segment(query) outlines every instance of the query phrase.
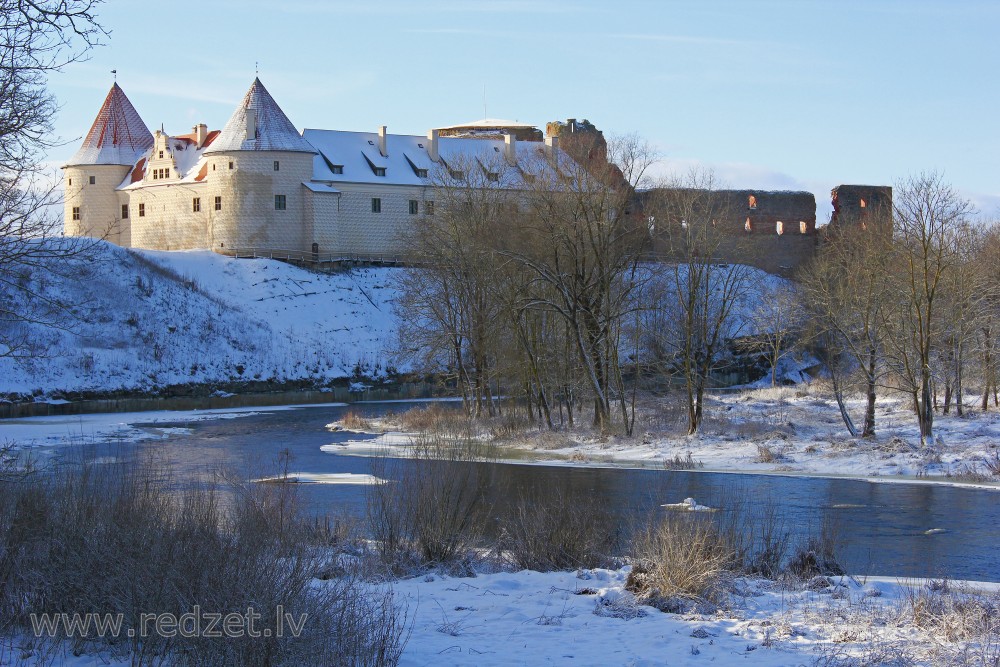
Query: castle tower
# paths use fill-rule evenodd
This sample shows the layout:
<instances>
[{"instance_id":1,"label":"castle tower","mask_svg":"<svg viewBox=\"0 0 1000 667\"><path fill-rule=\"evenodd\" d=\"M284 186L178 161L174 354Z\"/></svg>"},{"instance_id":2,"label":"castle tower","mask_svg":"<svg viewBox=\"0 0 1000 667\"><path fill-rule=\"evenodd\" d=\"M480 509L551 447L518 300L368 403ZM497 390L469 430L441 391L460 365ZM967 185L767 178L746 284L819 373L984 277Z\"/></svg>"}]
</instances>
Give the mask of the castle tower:
<instances>
[{"instance_id":1,"label":"castle tower","mask_svg":"<svg viewBox=\"0 0 1000 667\"><path fill-rule=\"evenodd\" d=\"M233 249L308 250L314 240L306 230L306 185L312 177L315 149L299 133L257 77L219 135L205 152L214 189L209 235L212 249L220 253Z\"/></svg>"},{"instance_id":2,"label":"castle tower","mask_svg":"<svg viewBox=\"0 0 1000 667\"><path fill-rule=\"evenodd\" d=\"M126 246L130 245L129 220L127 210L120 205L116 190L137 161L153 144L153 136L121 88L115 83L109 92L79 150L64 166L64 227L66 235L105 238L119 245Z\"/></svg>"},{"instance_id":3,"label":"castle tower","mask_svg":"<svg viewBox=\"0 0 1000 667\"><path fill-rule=\"evenodd\" d=\"M892 188L888 186L856 185L840 185L831 190L831 201L833 209L830 221L830 230L852 227L867 229L874 226L884 233L891 234L892 222Z\"/></svg>"}]
</instances>

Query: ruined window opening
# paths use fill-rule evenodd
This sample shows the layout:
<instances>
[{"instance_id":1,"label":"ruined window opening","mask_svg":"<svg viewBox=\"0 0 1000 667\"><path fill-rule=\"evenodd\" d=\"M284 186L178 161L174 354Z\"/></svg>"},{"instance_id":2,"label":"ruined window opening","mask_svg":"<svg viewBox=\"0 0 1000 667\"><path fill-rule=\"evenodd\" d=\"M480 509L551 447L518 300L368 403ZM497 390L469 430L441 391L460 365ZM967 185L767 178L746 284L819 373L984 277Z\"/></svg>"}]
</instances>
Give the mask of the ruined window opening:
<instances>
[{"instance_id":1,"label":"ruined window opening","mask_svg":"<svg viewBox=\"0 0 1000 667\"><path fill-rule=\"evenodd\" d=\"M865 207L866 209L866 202L863 198L861 199L860 200L860 208L864 209Z\"/></svg>"},{"instance_id":2,"label":"ruined window opening","mask_svg":"<svg viewBox=\"0 0 1000 667\"><path fill-rule=\"evenodd\" d=\"M94 176L90 176L89 179L89 184L94 185L96 182L96 177Z\"/></svg>"},{"instance_id":3,"label":"ruined window opening","mask_svg":"<svg viewBox=\"0 0 1000 667\"><path fill-rule=\"evenodd\" d=\"M139 203L139 217L145 217L145 207L144 203Z\"/></svg>"},{"instance_id":4,"label":"ruined window opening","mask_svg":"<svg viewBox=\"0 0 1000 667\"><path fill-rule=\"evenodd\" d=\"M77 221L81 220L80 207L73 207L72 210L72 220Z\"/></svg>"},{"instance_id":5,"label":"ruined window opening","mask_svg":"<svg viewBox=\"0 0 1000 667\"><path fill-rule=\"evenodd\" d=\"M755 195L749 195L748 200L748 209L753 210L757 210L757 200Z\"/></svg>"},{"instance_id":6,"label":"ruined window opening","mask_svg":"<svg viewBox=\"0 0 1000 667\"><path fill-rule=\"evenodd\" d=\"M744 228L747 233L752 232L752 226L750 218L748 217L745 222Z\"/></svg>"},{"instance_id":7,"label":"ruined window opening","mask_svg":"<svg viewBox=\"0 0 1000 667\"><path fill-rule=\"evenodd\" d=\"M371 203L371 209L373 213L381 213L381 198L372 198Z\"/></svg>"},{"instance_id":8,"label":"ruined window opening","mask_svg":"<svg viewBox=\"0 0 1000 667\"><path fill-rule=\"evenodd\" d=\"M279 195L275 194L274 197L274 206L275 210L286 210L286 195Z\"/></svg>"},{"instance_id":9,"label":"ruined window opening","mask_svg":"<svg viewBox=\"0 0 1000 667\"><path fill-rule=\"evenodd\" d=\"M418 200L409 200L409 215L417 215L419 211L419 204Z\"/></svg>"},{"instance_id":10,"label":"ruined window opening","mask_svg":"<svg viewBox=\"0 0 1000 667\"><path fill-rule=\"evenodd\" d=\"M200 212L201 208L200 207L200 198L193 198L192 203L192 209L194 213Z\"/></svg>"},{"instance_id":11,"label":"ruined window opening","mask_svg":"<svg viewBox=\"0 0 1000 667\"><path fill-rule=\"evenodd\" d=\"M808 230L808 226L806 222L801 220L799 224L800 228L800 234L807 234Z\"/></svg>"},{"instance_id":12,"label":"ruined window opening","mask_svg":"<svg viewBox=\"0 0 1000 667\"><path fill-rule=\"evenodd\" d=\"M214 199L214 207L216 211L221 211L222 209L222 197L217 195Z\"/></svg>"},{"instance_id":13,"label":"ruined window opening","mask_svg":"<svg viewBox=\"0 0 1000 667\"><path fill-rule=\"evenodd\" d=\"M278 160L273 161L273 170L275 171L279 171L280 169L280 164Z\"/></svg>"},{"instance_id":14,"label":"ruined window opening","mask_svg":"<svg viewBox=\"0 0 1000 667\"><path fill-rule=\"evenodd\" d=\"M777 235L783 235L784 231L784 225L782 221L777 221L776 224L776 231Z\"/></svg>"},{"instance_id":15,"label":"ruined window opening","mask_svg":"<svg viewBox=\"0 0 1000 667\"><path fill-rule=\"evenodd\" d=\"M128 219L129 215L129 209L127 204L125 204L121 206L121 218L124 219Z\"/></svg>"}]
</instances>

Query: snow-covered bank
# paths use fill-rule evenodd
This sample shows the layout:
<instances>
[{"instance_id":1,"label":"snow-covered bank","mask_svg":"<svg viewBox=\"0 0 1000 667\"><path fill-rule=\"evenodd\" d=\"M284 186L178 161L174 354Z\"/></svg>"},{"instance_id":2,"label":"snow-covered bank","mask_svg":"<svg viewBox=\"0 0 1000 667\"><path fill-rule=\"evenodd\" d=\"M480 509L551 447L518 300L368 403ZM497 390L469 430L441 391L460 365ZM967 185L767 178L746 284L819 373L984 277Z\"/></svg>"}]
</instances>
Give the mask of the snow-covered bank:
<instances>
[{"instance_id":1,"label":"snow-covered bank","mask_svg":"<svg viewBox=\"0 0 1000 667\"><path fill-rule=\"evenodd\" d=\"M481 575L473 578L452 578L435 575L399 581L392 587L407 607L414 626L400 664L409 666L428 665L749 665L769 667L796 665L869 665L892 664L937 666L947 664L992 665L1000 653L995 616L992 620L994 634L983 639L962 633L957 613L940 623L929 614L921 618L919 609L948 611L953 600L971 600L954 581L946 592L939 582L898 581L890 577L870 578L832 577L792 589L761 579L736 579L730 588L729 605L712 611L670 614L637 604L625 587L629 568L614 570L542 573L529 571ZM1000 606L996 584L975 585L984 592L984 611ZM952 664L949 660L965 655L970 661Z\"/></svg>"},{"instance_id":2,"label":"snow-covered bank","mask_svg":"<svg viewBox=\"0 0 1000 667\"><path fill-rule=\"evenodd\" d=\"M906 402L896 397L879 399L877 413L877 437L869 439L850 438L843 426L836 406L818 385L712 393L707 399L706 420L699 434L687 437L677 395L645 402L634 438L604 434L583 427L553 431L529 429L496 441L508 450L512 462L545 465L687 469L709 472L771 474L847 478L877 482L960 484L1000 490L1000 477L994 472L1000 464L1000 413L967 409L965 416L938 415L935 420L935 445L921 449L916 422ZM328 451L361 455L386 454L406 456L417 434L401 432L398 422L373 420L371 432L324 448ZM485 427L479 437L490 439ZM850 407L859 410L859 398Z\"/></svg>"},{"instance_id":3,"label":"snow-covered bank","mask_svg":"<svg viewBox=\"0 0 1000 667\"><path fill-rule=\"evenodd\" d=\"M368 268L323 275L274 260L236 260L207 251L163 252L128 250L98 241L90 257L70 257L71 271L56 276L39 271L25 277L35 290L71 305L74 314L66 319L67 330L28 324L29 335L40 347L41 356L24 364L0 357L0 394L47 396L64 392L152 391L169 385L248 381L326 380L349 377L357 370L374 377L386 373L397 331L391 305L400 268Z\"/></svg>"}]
</instances>

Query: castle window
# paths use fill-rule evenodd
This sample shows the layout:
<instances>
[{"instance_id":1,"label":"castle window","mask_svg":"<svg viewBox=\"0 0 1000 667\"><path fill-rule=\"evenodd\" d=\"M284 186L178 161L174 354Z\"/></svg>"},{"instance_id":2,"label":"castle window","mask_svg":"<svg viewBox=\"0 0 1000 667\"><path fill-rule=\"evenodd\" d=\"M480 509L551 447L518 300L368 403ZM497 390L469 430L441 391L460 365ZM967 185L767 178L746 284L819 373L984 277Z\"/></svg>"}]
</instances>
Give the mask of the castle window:
<instances>
[{"instance_id":1,"label":"castle window","mask_svg":"<svg viewBox=\"0 0 1000 667\"><path fill-rule=\"evenodd\" d=\"M748 217L745 222L745 226L744 227L746 232L752 232L752 226L750 218Z\"/></svg>"},{"instance_id":2,"label":"castle window","mask_svg":"<svg viewBox=\"0 0 1000 667\"><path fill-rule=\"evenodd\" d=\"M800 221L800 234L807 234L808 230L808 226L806 222L804 221Z\"/></svg>"},{"instance_id":3,"label":"castle window","mask_svg":"<svg viewBox=\"0 0 1000 667\"><path fill-rule=\"evenodd\" d=\"M69 178L68 181L68 185L72 185L72 178Z\"/></svg>"},{"instance_id":4,"label":"castle window","mask_svg":"<svg viewBox=\"0 0 1000 667\"><path fill-rule=\"evenodd\" d=\"M89 179L89 184L94 185L96 182L96 177L94 176L90 176Z\"/></svg>"},{"instance_id":5,"label":"castle window","mask_svg":"<svg viewBox=\"0 0 1000 667\"><path fill-rule=\"evenodd\" d=\"M233 161L229 161L228 165L230 170L232 170L234 169L234 165Z\"/></svg>"},{"instance_id":6,"label":"castle window","mask_svg":"<svg viewBox=\"0 0 1000 667\"><path fill-rule=\"evenodd\" d=\"M286 210L286 195L274 195L274 206L275 210Z\"/></svg>"},{"instance_id":7,"label":"castle window","mask_svg":"<svg viewBox=\"0 0 1000 667\"><path fill-rule=\"evenodd\" d=\"M751 210L757 210L757 201L755 195L750 195L748 198L748 208Z\"/></svg>"},{"instance_id":8,"label":"castle window","mask_svg":"<svg viewBox=\"0 0 1000 667\"><path fill-rule=\"evenodd\" d=\"M72 220L77 221L81 220L80 207L73 207L72 210Z\"/></svg>"},{"instance_id":9,"label":"castle window","mask_svg":"<svg viewBox=\"0 0 1000 667\"><path fill-rule=\"evenodd\" d=\"M373 213L381 213L381 198L372 198L371 203L371 209Z\"/></svg>"},{"instance_id":10,"label":"castle window","mask_svg":"<svg viewBox=\"0 0 1000 667\"><path fill-rule=\"evenodd\" d=\"M777 221L776 224L776 233L779 235L783 235L784 231L784 223L781 221Z\"/></svg>"},{"instance_id":11,"label":"castle window","mask_svg":"<svg viewBox=\"0 0 1000 667\"><path fill-rule=\"evenodd\" d=\"M419 204L418 200L409 200L409 214L414 215L418 214L419 210Z\"/></svg>"},{"instance_id":12,"label":"castle window","mask_svg":"<svg viewBox=\"0 0 1000 667\"><path fill-rule=\"evenodd\" d=\"M152 173L152 179L154 180L158 180L159 170L153 170Z\"/></svg>"},{"instance_id":13,"label":"castle window","mask_svg":"<svg viewBox=\"0 0 1000 667\"><path fill-rule=\"evenodd\" d=\"M386 176L386 168L382 167L374 167L374 172L376 176L382 177Z\"/></svg>"},{"instance_id":14,"label":"castle window","mask_svg":"<svg viewBox=\"0 0 1000 667\"><path fill-rule=\"evenodd\" d=\"M200 198L193 198L192 203L192 209L194 213L200 212L201 208L200 203Z\"/></svg>"},{"instance_id":15,"label":"castle window","mask_svg":"<svg viewBox=\"0 0 1000 667\"><path fill-rule=\"evenodd\" d=\"M433 199L428 201L425 201L424 206L425 215L434 215L434 203Z\"/></svg>"},{"instance_id":16,"label":"castle window","mask_svg":"<svg viewBox=\"0 0 1000 667\"><path fill-rule=\"evenodd\" d=\"M222 210L222 197L217 195L214 199L214 208L217 212Z\"/></svg>"},{"instance_id":17,"label":"castle window","mask_svg":"<svg viewBox=\"0 0 1000 667\"><path fill-rule=\"evenodd\" d=\"M139 203L139 217L145 217L145 204L143 203Z\"/></svg>"},{"instance_id":18,"label":"castle window","mask_svg":"<svg viewBox=\"0 0 1000 667\"><path fill-rule=\"evenodd\" d=\"M216 170L216 166L213 162L212 166L212 170L214 171Z\"/></svg>"},{"instance_id":19,"label":"castle window","mask_svg":"<svg viewBox=\"0 0 1000 667\"><path fill-rule=\"evenodd\" d=\"M121 218L124 219L128 219L129 217L129 209L127 204L125 204L121 206Z\"/></svg>"},{"instance_id":20,"label":"castle window","mask_svg":"<svg viewBox=\"0 0 1000 667\"><path fill-rule=\"evenodd\" d=\"M162 150L158 152L158 156L160 160L161 159L164 157L164 153Z\"/></svg>"},{"instance_id":21,"label":"castle window","mask_svg":"<svg viewBox=\"0 0 1000 667\"><path fill-rule=\"evenodd\" d=\"M343 174L343 165L331 165L330 168L332 173L335 174Z\"/></svg>"},{"instance_id":22,"label":"castle window","mask_svg":"<svg viewBox=\"0 0 1000 667\"><path fill-rule=\"evenodd\" d=\"M279 171L280 165L279 161L277 160L276 159L273 163L273 170L275 171Z\"/></svg>"}]
</instances>

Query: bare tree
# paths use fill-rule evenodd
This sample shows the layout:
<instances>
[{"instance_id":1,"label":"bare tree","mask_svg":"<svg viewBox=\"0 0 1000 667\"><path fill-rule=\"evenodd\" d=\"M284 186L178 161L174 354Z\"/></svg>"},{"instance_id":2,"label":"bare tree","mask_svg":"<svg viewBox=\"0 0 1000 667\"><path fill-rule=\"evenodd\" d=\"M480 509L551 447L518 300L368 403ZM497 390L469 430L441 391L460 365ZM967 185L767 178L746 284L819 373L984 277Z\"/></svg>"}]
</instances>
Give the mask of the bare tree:
<instances>
[{"instance_id":1,"label":"bare tree","mask_svg":"<svg viewBox=\"0 0 1000 667\"><path fill-rule=\"evenodd\" d=\"M893 212L894 230L894 248L900 278L896 293L899 306L897 316L893 321L894 363L905 390L911 395L920 428L921 442L925 446L932 442L934 413L932 399L933 359L947 276L959 266L955 237L973 212L973 207L936 173L922 173L905 180L894 188Z\"/></svg>"},{"instance_id":2,"label":"bare tree","mask_svg":"<svg viewBox=\"0 0 1000 667\"><path fill-rule=\"evenodd\" d=\"M43 241L45 237L57 236L61 228L61 214L56 212L56 188L41 167L45 152L57 143L52 137L52 120L58 107L46 84L49 74L84 57L104 33L95 18L94 9L101 0L0 0L0 356L27 358L42 354L29 325L64 326L73 313L71 305L44 291L44 274L60 271L60 260L88 249L89 243L70 239Z\"/></svg>"},{"instance_id":3,"label":"bare tree","mask_svg":"<svg viewBox=\"0 0 1000 667\"><path fill-rule=\"evenodd\" d=\"M854 370L861 376L866 396L864 420L860 435L871 438L875 433L875 407L878 387L883 376L886 323L892 300L890 266L891 251L891 210L876 211L870 225L853 224L843 225L826 239L817 256L800 275L800 279L810 320L810 334L816 342L831 376L835 398L848 431L854 436L859 435L844 401L845 384Z\"/></svg>"},{"instance_id":4,"label":"bare tree","mask_svg":"<svg viewBox=\"0 0 1000 667\"><path fill-rule=\"evenodd\" d=\"M654 319L647 327L649 341L659 352L663 370L676 370L684 380L688 407L688 434L697 433L703 418L704 393L726 349L727 341L739 335L744 322L735 316L737 305L741 303L749 287L751 269L745 265L731 264L720 259L720 249L733 244L734 237L724 229L723 223L733 217L728 198L718 191L713 174L709 172L693 172L684 179L659 190L658 200L652 203L653 223L657 241L666 253L666 262L660 265L650 301L650 316Z\"/></svg>"},{"instance_id":5,"label":"bare tree","mask_svg":"<svg viewBox=\"0 0 1000 667\"><path fill-rule=\"evenodd\" d=\"M637 185L643 182L654 155L649 147L634 137L625 137L591 148L575 147L573 159L551 156L558 178L549 178L550 169L525 167L530 171L528 180L536 185L526 194L526 209L517 238L511 238L503 254L533 273L526 299L527 307L546 309L558 315L565 323L594 402L594 425L605 428L610 422L613 398L617 400L627 431L631 422L627 398L622 391L620 348L623 321L636 309L635 297L643 276L639 264L649 236L638 215L631 215Z\"/></svg>"},{"instance_id":6,"label":"bare tree","mask_svg":"<svg viewBox=\"0 0 1000 667\"><path fill-rule=\"evenodd\" d=\"M756 303L750 315L750 321L765 353L771 369L771 386L777 386L777 372L780 361L791 353L794 348L793 342L797 337L803 322L803 311L799 291L794 284L784 281L768 281L759 286Z\"/></svg>"}]
</instances>

